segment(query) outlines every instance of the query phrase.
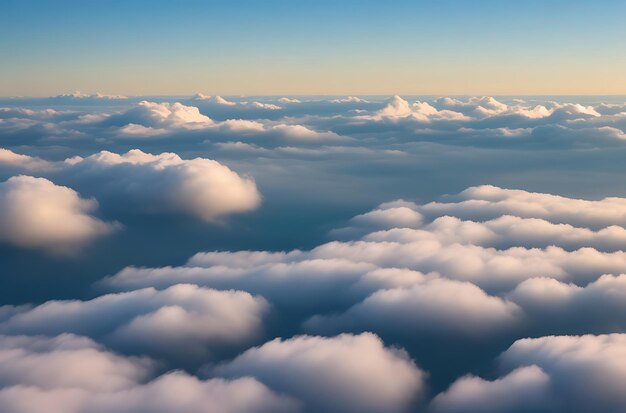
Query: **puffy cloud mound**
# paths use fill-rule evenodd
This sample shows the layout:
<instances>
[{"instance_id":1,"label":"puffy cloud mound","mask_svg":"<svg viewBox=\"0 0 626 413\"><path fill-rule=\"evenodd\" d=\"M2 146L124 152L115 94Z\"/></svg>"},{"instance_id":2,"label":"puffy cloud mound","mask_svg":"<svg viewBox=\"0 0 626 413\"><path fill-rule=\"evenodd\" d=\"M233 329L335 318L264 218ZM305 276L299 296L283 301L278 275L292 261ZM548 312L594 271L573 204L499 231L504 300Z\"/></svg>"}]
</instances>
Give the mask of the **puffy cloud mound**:
<instances>
[{"instance_id":1,"label":"puffy cloud mound","mask_svg":"<svg viewBox=\"0 0 626 413\"><path fill-rule=\"evenodd\" d=\"M16 153L8 149L0 148L0 167L8 168L14 168L26 170L43 170L52 168L52 163L44 160L40 158Z\"/></svg>"},{"instance_id":2,"label":"puffy cloud mound","mask_svg":"<svg viewBox=\"0 0 626 413\"><path fill-rule=\"evenodd\" d=\"M517 369L502 378L493 381L489 381L470 375L457 380L447 391L437 396L431 404L431 411L443 413L466 413L479 411L486 413L505 413L542 412L551 407L550 399L548 393L548 388L550 384L550 377L538 367L534 365Z\"/></svg>"},{"instance_id":3,"label":"puffy cloud mound","mask_svg":"<svg viewBox=\"0 0 626 413\"><path fill-rule=\"evenodd\" d=\"M421 122L428 122L432 120L462 120L467 118L463 114L448 110L439 110L426 102L417 101L411 104L399 96L395 95L388 102L386 106L371 116L364 116L364 118L375 120L395 120L404 119L415 120Z\"/></svg>"},{"instance_id":4,"label":"puffy cloud mound","mask_svg":"<svg viewBox=\"0 0 626 413\"><path fill-rule=\"evenodd\" d=\"M72 189L57 185L46 179L20 175L0 183L0 241L21 247L40 248L53 253L72 253L93 239L109 234L118 227L114 224L107 223L91 215L98 205L94 199L83 199Z\"/></svg>"},{"instance_id":5,"label":"puffy cloud mound","mask_svg":"<svg viewBox=\"0 0 626 413\"><path fill-rule=\"evenodd\" d=\"M521 321L531 319L546 328L550 323L537 315L546 310L541 293L549 295L550 287L526 288L543 282L536 279L547 278L561 290L573 291L590 283L583 301L554 301L553 315L564 314L584 301L590 303L580 308L592 308L604 293L601 284L614 293L621 283L601 275L626 273L626 253L620 250L625 230L613 223L621 221L621 199L613 198L609 202L616 206L612 216L602 215L596 202L486 186L490 193L500 194L500 198L484 201L485 210L459 202L417 204L401 201L383 204L371 212L352 218L350 226L332 233L348 239L326 243L307 251L294 250L286 253L252 252L221 252L199 253L182 266L158 268L127 268L102 282L107 289L124 290L150 286L163 288L183 281L220 289L236 288L263 295L281 308L315 317L306 325L316 331L340 332L342 328L388 332L406 327L421 331L457 333L510 331L519 327ZM593 320L607 320L596 325L606 328L619 320L623 312L617 300L604 299L597 311L588 311L579 324L588 326ZM568 215L577 204L596 206L598 212L588 211L589 219L612 225L597 231L555 222L571 220ZM487 221L467 221L447 214L467 215L469 210L473 216L477 210L486 216ZM600 316L608 310L611 305L614 317ZM580 216L572 216L572 220L580 220ZM407 313L419 315L407 318Z\"/></svg>"},{"instance_id":6,"label":"puffy cloud mound","mask_svg":"<svg viewBox=\"0 0 626 413\"><path fill-rule=\"evenodd\" d=\"M194 285L179 284L161 291L150 288L126 293L105 295L89 301L50 301L28 310L18 311L0 324L0 332L15 334L44 334L51 335L67 332L88 336L102 341L117 349L138 354L145 354L185 361L203 359L210 356L212 351L246 344L259 337L263 329L263 320L268 310L268 303L262 298L238 291L219 291L201 288Z\"/></svg>"},{"instance_id":7,"label":"puffy cloud mound","mask_svg":"<svg viewBox=\"0 0 626 413\"><path fill-rule=\"evenodd\" d=\"M179 412L184 413L294 413L299 411L297 402L274 393L261 383L249 378L228 381L219 379L201 381L194 377L180 372L174 372L159 377L155 380L146 384L139 384L122 390L110 392L90 392L82 389L68 388L45 390L36 387L16 386L0 389L0 408L7 413L41 413L41 407L46 405L46 411L69 413L136 413L140 412L161 413Z\"/></svg>"},{"instance_id":8,"label":"puffy cloud mound","mask_svg":"<svg viewBox=\"0 0 626 413\"><path fill-rule=\"evenodd\" d=\"M466 218L480 219L508 214L528 218L540 218L556 223L569 223L575 225L581 225L595 228L610 225L626 225L626 198L607 198L597 201L574 199L556 195L530 192L522 190L505 189L489 185L468 188L459 194L456 201L443 203L435 202L424 205L419 210L425 214L432 213L439 215L448 214Z\"/></svg>"},{"instance_id":9,"label":"puffy cloud mound","mask_svg":"<svg viewBox=\"0 0 626 413\"><path fill-rule=\"evenodd\" d=\"M113 116L113 120L121 121L130 124L137 124L152 128L180 128L193 129L204 128L215 123L207 116L201 114L198 108L194 106L186 106L179 102L171 103L160 103L145 101L141 101L133 108L122 114Z\"/></svg>"},{"instance_id":10,"label":"puffy cloud mound","mask_svg":"<svg viewBox=\"0 0 626 413\"><path fill-rule=\"evenodd\" d=\"M408 357L403 351L385 347L377 336L368 333L355 336L345 334L330 338L310 336L300 336L287 340L276 339L256 348L248 350L230 362L217 368L216 372L227 377L239 377L252 376L279 392L291 395L302 401L310 412L406 412L424 393L424 374Z\"/></svg>"},{"instance_id":11,"label":"puffy cloud mound","mask_svg":"<svg viewBox=\"0 0 626 413\"><path fill-rule=\"evenodd\" d=\"M383 332L393 336L402 335L411 337L420 332L433 334L464 335L483 337L492 331L513 328L520 320L521 312L517 305L497 297L490 296L473 284L437 278L432 278L408 287L387 289L377 291L339 316L323 317L315 317L307 322L307 327L314 330L318 329L336 331L370 331Z\"/></svg>"},{"instance_id":12,"label":"puffy cloud mound","mask_svg":"<svg viewBox=\"0 0 626 413\"><path fill-rule=\"evenodd\" d=\"M248 378L233 380L214 379L203 381L182 372L170 372L150 381L158 367L148 359L122 356L110 352L89 339L69 334L53 337L31 336L0 336L0 410L4 413L39 413L45 405L45 411L69 413L105 413L116 412L125 413L148 412L162 413L179 412L187 413L294 412L298 411L298 404L293 400L276 394L254 379Z\"/></svg>"},{"instance_id":13,"label":"puffy cloud mound","mask_svg":"<svg viewBox=\"0 0 626 413\"><path fill-rule=\"evenodd\" d=\"M0 388L12 386L35 386L41 389L48 389L68 387L86 390L107 391L123 390L132 385L149 378L155 368L154 363L147 359L123 357L105 350L102 346L87 338L68 334L63 334L55 337L35 336L0 336Z\"/></svg>"},{"instance_id":14,"label":"puffy cloud mound","mask_svg":"<svg viewBox=\"0 0 626 413\"><path fill-rule=\"evenodd\" d=\"M478 410L489 412L524 412L528 411L549 412L580 412L599 411L613 413L622 412L626 407L626 396L623 391L623 384L626 379L626 366L620 362L626 355L626 334L610 334L609 335L553 336L517 340L499 359L505 368L513 370L502 378L490 381L471 376L463 377L453 384L449 390L437 396L432 403L433 410L439 412L470 412Z\"/></svg>"},{"instance_id":15,"label":"puffy cloud mound","mask_svg":"<svg viewBox=\"0 0 626 413\"><path fill-rule=\"evenodd\" d=\"M106 188L111 196L123 197L147 211L185 213L207 221L212 221L221 216L232 213L252 210L259 205L261 198L254 181L250 178L242 177L227 167L213 160L202 158L184 160L174 153L165 153L154 155L137 150L133 150L121 155L106 151L84 158L77 157L66 160L65 170L81 179L107 182Z\"/></svg>"}]
</instances>

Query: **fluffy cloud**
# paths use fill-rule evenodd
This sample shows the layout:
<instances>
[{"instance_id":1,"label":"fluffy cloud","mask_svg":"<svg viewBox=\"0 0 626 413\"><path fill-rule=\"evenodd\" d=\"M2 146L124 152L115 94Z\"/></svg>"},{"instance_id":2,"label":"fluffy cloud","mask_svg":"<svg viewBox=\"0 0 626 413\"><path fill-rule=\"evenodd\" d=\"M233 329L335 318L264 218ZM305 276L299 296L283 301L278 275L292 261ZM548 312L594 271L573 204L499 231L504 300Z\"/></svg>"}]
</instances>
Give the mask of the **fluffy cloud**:
<instances>
[{"instance_id":1,"label":"fluffy cloud","mask_svg":"<svg viewBox=\"0 0 626 413\"><path fill-rule=\"evenodd\" d=\"M0 332L15 334L43 334L52 335L67 332L88 336L104 341L114 348L137 354L147 354L181 361L201 360L210 356L212 351L246 344L259 337L263 329L263 319L268 311L268 303L263 299L244 292L210 290L191 285L180 284L161 291L150 288L126 293L105 295L89 301L50 301L28 310L18 311L0 324Z\"/></svg>"},{"instance_id":2,"label":"fluffy cloud","mask_svg":"<svg viewBox=\"0 0 626 413\"><path fill-rule=\"evenodd\" d=\"M371 331L384 333L394 336L402 335L413 337L423 331L430 334L464 335L483 337L497 330L512 329L520 321L521 311L516 305L497 297L489 296L474 284L437 278L431 278L410 287L387 289L377 291L339 316L323 317L315 317L306 323L308 329L326 331Z\"/></svg>"},{"instance_id":3,"label":"fluffy cloud","mask_svg":"<svg viewBox=\"0 0 626 413\"><path fill-rule=\"evenodd\" d=\"M51 169L53 164L40 158L16 153L7 149L0 148L0 167L5 168L12 168L24 170L40 170Z\"/></svg>"},{"instance_id":4,"label":"fluffy cloud","mask_svg":"<svg viewBox=\"0 0 626 413\"><path fill-rule=\"evenodd\" d=\"M448 110L439 110L426 102L417 101L411 104L397 95L392 97L386 106L374 114L370 119L376 120L395 119L410 119L422 122L428 122L433 119L458 120L466 119L464 115L460 113Z\"/></svg>"},{"instance_id":5,"label":"fluffy cloud","mask_svg":"<svg viewBox=\"0 0 626 413\"><path fill-rule=\"evenodd\" d=\"M180 372L163 375L148 384L133 386L123 390L112 392L91 392L73 388L66 388L47 391L34 387L17 386L0 389L0 408L7 413L36 413L41 411L41 406L46 406L47 411L69 413L135 413L140 412L163 413L177 412L184 413L283 413L299 411L297 402L274 393L262 384L252 379L246 378L230 381L216 379L204 381Z\"/></svg>"},{"instance_id":6,"label":"fluffy cloud","mask_svg":"<svg viewBox=\"0 0 626 413\"><path fill-rule=\"evenodd\" d=\"M519 285L509 294L509 298L523 307L528 315L535 318L537 324L541 324L554 331L563 330L571 332L622 331L626 329L626 275L613 276L607 274L583 287L572 284L566 284L553 279L543 278L535 278L527 280Z\"/></svg>"},{"instance_id":7,"label":"fluffy cloud","mask_svg":"<svg viewBox=\"0 0 626 413\"><path fill-rule=\"evenodd\" d=\"M567 223L595 228L613 225L626 225L626 198L607 198L597 201L593 201L569 198L550 194L535 193L522 190L505 189L488 185L469 188L458 194L453 202L434 202L426 204L419 209L421 213L443 215L448 214L463 218L482 219L506 215L513 215L526 218L540 218L556 223Z\"/></svg>"},{"instance_id":8,"label":"fluffy cloud","mask_svg":"<svg viewBox=\"0 0 626 413\"><path fill-rule=\"evenodd\" d=\"M173 128L196 129L204 128L215 123L208 116L202 115L197 107L184 105L178 102L172 103L158 103L146 101L141 101L133 108L122 114L112 116L105 121L108 123L126 123L126 126L130 125L137 124L152 128Z\"/></svg>"},{"instance_id":9,"label":"fluffy cloud","mask_svg":"<svg viewBox=\"0 0 626 413\"><path fill-rule=\"evenodd\" d=\"M214 379L203 381L181 372L167 373L152 380L156 367L155 363L147 359L121 356L110 352L89 339L69 334L53 337L31 336L0 336L0 410L7 413L39 413L44 405L47 411L69 413L102 413L109 412L132 413L145 411L168 413L174 411L187 413L224 412L298 412L297 401L276 394L254 379L248 378L233 380Z\"/></svg>"},{"instance_id":10,"label":"fluffy cloud","mask_svg":"<svg viewBox=\"0 0 626 413\"><path fill-rule=\"evenodd\" d=\"M447 391L437 396L433 401L431 407L431 412L450 413L457 413L481 411L486 413L541 412L552 406L548 393L548 388L550 384L550 377L538 367L534 365L517 369L502 378L493 381L489 381L470 375L457 380Z\"/></svg>"},{"instance_id":11,"label":"fluffy cloud","mask_svg":"<svg viewBox=\"0 0 626 413\"><path fill-rule=\"evenodd\" d=\"M437 396L433 402L433 410L439 412L470 412L479 407L480 411L497 412L521 412L530 410L544 412L586 412L590 411L621 412L626 408L626 397L623 391L623 384L626 377L626 368L620 361L626 356L626 334L610 334L609 335L553 336L518 340L500 356L502 367L512 371L500 379L489 381L470 376L461 378L451 386L449 390Z\"/></svg>"},{"instance_id":12,"label":"fluffy cloud","mask_svg":"<svg viewBox=\"0 0 626 413\"><path fill-rule=\"evenodd\" d=\"M109 234L117 228L117 224L109 224L89 214L97 208L97 202L93 199L83 199L72 189L57 185L46 179L20 175L0 183L0 241L21 247L40 248L53 253L71 253L93 239Z\"/></svg>"},{"instance_id":13,"label":"fluffy cloud","mask_svg":"<svg viewBox=\"0 0 626 413\"><path fill-rule=\"evenodd\" d=\"M223 215L252 210L258 206L261 198L253 179L242 177L227 167L215 161L202 158L184 160L172 153L165 153L154 155L137 150L133 150L121 155L105 151L85 158L76 157L66 160L66 173L78 174L79 180L87 181L91 180L108 182L106 189L110 196L122 196L132 204L138 205L142 210L161 212L179 212L188 214L207 221L212 221Z\"/></svg>"},{"instance_id":14,"label":"fluffy cloud","mask_svg":"<svg viewBox=\"0 0 626 413\"><path fill-rule=\"evenodd\" d=\"M87 338L68 334L63 334L55 337L33 336L0 336L0 388L14 386L35 386L41 389L49 390L55 388L71 387L85 390L108 391L123 390L132 385L149 378L156 366L148 359L123 357L105 350L102 346Z\"/></svg>"},{"instance_id":15,"label":"fluffy cloud","mask_svg":"<svg viewBox=\"0 0 626 413\"><path fill-rule=\"evenodd\" d=\"M290 104L297 103L301 103L301 101L297 99L293 98L285 97L283 97L279 99L278 100L279 103Z\"/></svg>"},{"instance_id":16,"label":"fluffy cloud","mask_svg":"<svg viewBox=\"0 0 626 413\"><path fill-rule=\"evenodd\" d=\"M276 339L256 348L248 350L230 362L217 368L216 372L227 377L238 377L253 376L271 388L302 400L307 407L307 411L344 412L399 412L406 411L423 396L425 375L401 350L385 347L379 338L372 334L363 334L356 336L346 334L330 338L300 336L287 340Z\"/></svg>"}]
</instances>

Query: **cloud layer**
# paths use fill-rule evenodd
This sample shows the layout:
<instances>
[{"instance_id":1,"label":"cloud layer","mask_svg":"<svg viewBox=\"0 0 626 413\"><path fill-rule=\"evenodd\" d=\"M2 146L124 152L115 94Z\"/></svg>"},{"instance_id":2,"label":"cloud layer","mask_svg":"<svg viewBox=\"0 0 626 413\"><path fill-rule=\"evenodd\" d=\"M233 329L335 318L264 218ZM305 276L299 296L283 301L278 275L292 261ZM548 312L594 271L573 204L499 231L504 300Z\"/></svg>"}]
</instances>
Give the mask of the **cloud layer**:
<instances>
[{"instance_id":1,"label":"cloud layer","mask_svg":"<svg viewBox=\"0 0 626 413\"><path fill-rule=\"evenodd\" d=\"M12 413L35 413L44 408L65 413L195 412L501 412L624 412L622 357L626 324L626 194L619 183L624 173L626 105L617 98L558 98L292 97L226 97L199 95L187 98L137 98L77 94L52 98L3 100L0 117L0 192L0 411Z\"/></svg>"}]
</instances>

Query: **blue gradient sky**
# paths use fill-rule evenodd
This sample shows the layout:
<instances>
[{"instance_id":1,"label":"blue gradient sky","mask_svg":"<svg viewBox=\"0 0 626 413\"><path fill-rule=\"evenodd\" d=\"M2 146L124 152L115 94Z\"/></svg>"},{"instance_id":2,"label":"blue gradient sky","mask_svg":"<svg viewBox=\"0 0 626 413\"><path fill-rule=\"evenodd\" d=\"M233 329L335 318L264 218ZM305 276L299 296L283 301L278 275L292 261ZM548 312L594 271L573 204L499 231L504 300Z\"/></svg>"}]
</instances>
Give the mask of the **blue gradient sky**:
<instances>
[{"instance_id":1,"label":"blue gradient sky","mask_svg":"<svg viewBox=\"0 0 626 413\"><path fill-rule=\"evenodd\" d=\"M63 1L3 0L0 16L0 96L43 96L75 91L136 95L183 95L199 92L224 95L257 94L626 94L626 1L535 1L334 1Z\"/></svg>"}]
</instances>

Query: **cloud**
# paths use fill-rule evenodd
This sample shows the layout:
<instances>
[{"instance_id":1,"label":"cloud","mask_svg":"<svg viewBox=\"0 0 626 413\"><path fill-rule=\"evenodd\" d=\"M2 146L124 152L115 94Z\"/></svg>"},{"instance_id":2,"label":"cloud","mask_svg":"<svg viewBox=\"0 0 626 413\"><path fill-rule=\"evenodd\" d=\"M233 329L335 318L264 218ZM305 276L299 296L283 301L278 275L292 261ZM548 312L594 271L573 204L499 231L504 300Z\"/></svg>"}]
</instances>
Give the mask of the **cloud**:
<instances>
[{"instance_id":1,"label":"cloud","mask_svg":"<svg viewBox=\"0 0 626 413\"><path fill-rule=\"evenodd\" d=\"M269 309L268 303L262 298L238 291L219 291L202 288L192 285L179 284L161 291L150 288L125 293L104 295L88 301L50 301L30 309L18 311L0 324L0 332L14 334L39 334L54 335L66 332L88 336L106 343L113 348L135 354L145 354L170 360L187 362L208 359L213 351L242 346L255 340L263 334L263 320Z\"/></svg>"},{"instance_id":2,"label":"cloud","mask_svg":"<svg viewBox=\"0 0 626 413\"><path fill-rule=\"evenodd\" d=\"M587 412L591 411L622 412L626 406L626 398L623 391L623 384L626 377L626 369L623 364L615 361L623 359L626 351L626 334L607 334L609 335L551 336L518 340L500 356L501 366L511 372L492 382L468 375L458 380L445 392L437 396L432 403L432 410L438 412L467 412L479 410L489 412L523 412L531 410L541 412Z\"/></svg>"},{"instance_id":3,"label":"cloud","mask_svg":"<svg viewBox=\"0 0 626 413\"><path fill-rule=\"evenodd\" d=\"M555 223L566 223L594 228L612 225L626 225L626 198L607 198L596 201L569 198L557 195L537 193L520 190L505 189L489 185L483 185L469 188L458 194L452 202L434 202L423 205L418 211L425 214L432 213L440 215L449 214L464 218L477 219L482 219L504 215L513 215L525 218L540 218Z\"/></svg>"},{"instance_id":4,"label":"cloud","mask_svg":"<svg viewBox=\"0 0 626 413\"><path fill-rule=\"evenodd\" d=\"M518 246L529 248L535 247L544 248L555 245L571 250L582 248L590 246L601 251L619 251L626 241L626 231L623 227L614 225L595 231L585 228L576 227L569 224L555 224L543 219L533 218L522 218L510 215L505 215L485 221L462 220L456 217L445 215L435 219L430 223L420 228L413 228L409 226L387 225L385 229L367 234L364 239L368 241L383 241L407 243L425 240L434 240L448 245L456 243L503 249Z\"/></svg>"},{"instance_id":5,"label":"cloud","mask_svg":"<svg viewBox=\"0 0 626 413\"><path fill-rule=\"evenodd\" d=\"M206 128L215 122L207 116L201 114L197 107L184 105L178 102L172 103L165 102L161 103L146 101L141 101L137 105L125 112L120 114L112 115L104 122L108 124L116 124L128 128L128 125L139 125L150 128L167 128L198 129Z\"/></svg>"},{"instance_id":6,"label":"cloud","mask_svg":"<svg viewBox=\"0 0 626 413\"><path fill-rule=\"evenodd\" d=\"M98 205L94 199L82 199L77 192L67 187L56 185L47 179L21 175L10 178L0 184L0 241L20 247L31 248L39 248L51 253L58 254L72 253L94 239L110 234L118 228L117 224L105 222L91 215Z\"/></svg>"},{"instance_id":7,"label":"cloud","mask_svg":"<svg viewBox=\"0 0 626 413\"><path fill-rule=\"evenodd\" d=\"M248 378L233 380L214 379L202 381L183 372L172 372L153 378L157 366L149 359L123 356L110 352L90 339L69 334L54 337L32 336L0 336L0 411L8 413L37 413L45 406L46 411L69 413L107 413L111 412L130 413L143 412L168 413L173 411L186 413L225 412L294 412L299 411L297 401L276 394L254 379Z\"/></svg>"},{"instance_id":8,"label":"cloud","mask_svg":"<svg viewBox=\"0 0 626 413\"><path fill-rule=\"evenodd\" d=\"M537 324L549 327L552 331L565 330L569 332L602 332L626 329L626 274L616 276L607 274L583 287L572 284L566 284L553 279L543 278L533 278L525 281L519 285L508 295L511 300L522 306L527 314L535 319Z\"/></svg>"},{"instance_id":9,"label":"cloud","mask_svg":"<svg viewBox=\"0 0 626 413\"><path fill-rule=\"evenodd\" d=\"M626 366L615 361L622 360L626 355L626 335L622 334L572 336L551 336L532 339L517 340L501 357L501 361L504 366L516 366L537 365L549 375L553 383L552 390L569 411L588 411L592 410L610 412L623 411L626 406L626 397L623 391L623 384L626 379Z\"/></svg>"},{"instance_id":10,"label":"cloud","mask_svg":"<svg viewBox=\"0 0 626 413\"><path fill-rule=\"evenodd\" d=\"M352 96L346 96L348 97L330 100L331 103L339 103L337 104L346 103L370 103L366 100L358 97Z\"/></svg>"},{"instance_id":11,"label":"cloud","mask_svg":"<svg viewBox=\"0 0 626 413\"><path fill-rule=\"evenodd\" d=\"M315 142L324 141L343 141L350 140L349 138L343 137L332 132L318 132L301 125L293 125L279 124L271 127L271 131L276 133L281 136L297 141Z\"/></svg>"},{"instance_id":12,"label":"cloud","mask_svg":"<svg viewBox=\"0 0 626 413\"><path fill-rule=\"evenodd\" d=\"M108 196L123 197L126 205L135 205L144 211L184 213L208 221L213 221L224 215L253 210L260 204L261 197L253 180L239 175L227 167L213 160L202 158L185 160L173 153L165 153L154 155L136 149L121 155L105 151L83 158L77 157L66 160L64 172L82 182L108 182L104 189Z\"/></svg>"},{"instance_id":13,"label":"cloud","mask_svg":"<svg viewBox=\"0 0 626 413\"><path fill-rule=\"evenodd\" d=\"M238 288L266 295L285 304L307 299L299 296L306 278L309 291L316 284L321 292L330 287L335 289L334 297L343 296L341 302L355 304L365 298L354 293L353 287L365 274L378 268L405 268L424 273L435 272L448 279L470 282L490 294L501 294L513 289L523 281L538 277L546 277L582 285L595 281L601 274L626 272L626 254L619 249L624 237L624 228L613 224L622 218L620 197L601 201L591 201L491 187L476 187L462 192L458 202L415 204L405 201L383 204L373 211L353 218L349 226L333 232L345 240L325 243L307 251L296 250L285 254L272 255L272 261L242 266L239 262L242 253L220 253L198 254L184 266L160 269L127 268L105 282L109 288L134 288L153 285L166 286L176 282L191 282L216 288ZM597 231L574 226L568 223L556 224L546 219L559 222L576 221L612 225ZM278 278L287 286L293 281L289 296L276 283ZM309 275L311 270L326 274L328 270L337 272L335 277ZM477 221L465 221L449 214L474 217ZM575 213L577 206L586 207L586 215ZM615 206L614 211L599 205L606 202ZM496 217L480 222L478 214L484 218ZM225 269L232 275L225 278ZM211 257L203 261L202 256Z\"/></svg>"},{"instance_id":14,"label":"cloud","mask_svg":"<svg viewBox=\"0 0 626 413\"><path fill-rule=\"evenodd\" d=\"M68 94L63 94L52 97L51 99L57 99L61 100L66 99L81 99L79 100L88 99L102 99L106 100L113 99L127 99L127 97L122 95L115 95L105 94L98 92L94 94L87 94L80 91L76 91Z\"/></svg>"},{"instance_id":15,"label":"cloud","mask_svg":"<svg viewBox=\"0 0 626 413\"><path fill-rule=\"evenodd\" d=\"M133 386L123 390L111 392L91 392L73 388L66 388L47 391L34 387L15 386L0 390L0 408L7 413L38 413L43 405L48 411L68 413L135 413L140 412L163 413L177 412L184 413L238 413L242 412L259 413L293 413L299 411L298 404L293 400L276 394L260 383L250 378L245 378L229 381L218 379L204 381L180 372L173 372L159 377L155 380L146 384Z\"/></svg>"},{"instance_id":16,"label":"cloud","mask_svg":"<svg viewBox=\"0 0 626 413\"><path fill-rule=\"evenodd\" d=\"M33 386L47 390L58 388L75 388L90 391L115 391L123 390L150 377L156 367L152 361L146 358L124 357L108 351L101 345L87 338L69 334L62 334L54 337L36 336L0 336L0 389L12 386Z\"/></svg>"},{"instance_id":17,"label":"cloud","mask_svg":"<svg viewBox=\"0 0 626 413\"><path fill-rule=\"evenodd\" d=\"M301 101L297 99L293 98L285 97L283 97L277 100L279 101L277 102L285 104L290 104L301 103Z\"/></svg>"},{"instance_id":18,"label":"cloud","mask_svg":"<svg viewBox=\"0 0 626 413\"><path fill-rule=\"evenodd\" d=\"M257 101L253 102L250 105L256 108L271 110L280 110L283 108L279 106L274 104L268 103L255 102Z\"/></svg>"},{"instance_id":19,"label":"cloud","mask_svg":"<svg viewBox=\"0 0 626 413\"><path fill-rule=\"evenodd\" d=\"M483 338L494 331L512 329L520 322L522 314L517 305L497 297L490 296L473 284L437 278L431 278L408 287L379 290L338 316L314 317L305 324L306 328L313 331L371 331L388 334L393 336L404 335L411 337L420 332L425 332L432 336L440 334L453 336L464 335Z\"/></svg>"},{"instance_id":20,"label":"cloud","mask_svg":"<svg viewBox=\"0 0 626 413\"><path fill-rule=\"evenodd\" d=\"M459 379L445 392L439 395L432 401L431 412L450 413L474 412L478 411L486 413L506 412L510 413L519 412L544 412L550 405L549 394L550 378L540 367L532 366L518 368L502 378L492 381L487 381L477 377L469 375Z\"/></svg>"},{"instance_id":21,"label":"cloud","mask_svg":"<svg viewBox=\"0 0 626 413\"><path fill-rule=\"evenodd\" d=\"M43 170L52 168L52 163L44 160L40 158L16 153L8 149L0 148L0 167L5 168L12 168L26 170Z\"/></svg>"},{"instance_id":22,"label":"cloud","mask_svg":"<svg viewBox=\"0 0 626 413\"><path fill-rule=\"evenodd\" d=\"M380 120L391 119L389 120L410 119L422 122L428 122L434 119L459 120L465 119L464 115L460 113L448 110L439 110L426 102L417 101L411 105L407 101L396 95L391 98L385 107L380 110L370 117L365 116L364 119Z\"/></svg>"},{"instance_id":23,"label":"cloud","mask_svg":"<svg viewBox=\"0 0 626 413\"><path fill-rule=\"evenodd\" d=\"M404 351L385 347L377 336L368 333L355 336L345 334L330 338L310 336L300 336L287 340L276 339L258 347L250 349L233 360L217 368L216 373L228 377L241 377L252 376L275 390L295 397L304 402L308 411L343 412L399 412L406 411L423 396L425 375L408 357Z\"/></svg>"}]
</instances>

